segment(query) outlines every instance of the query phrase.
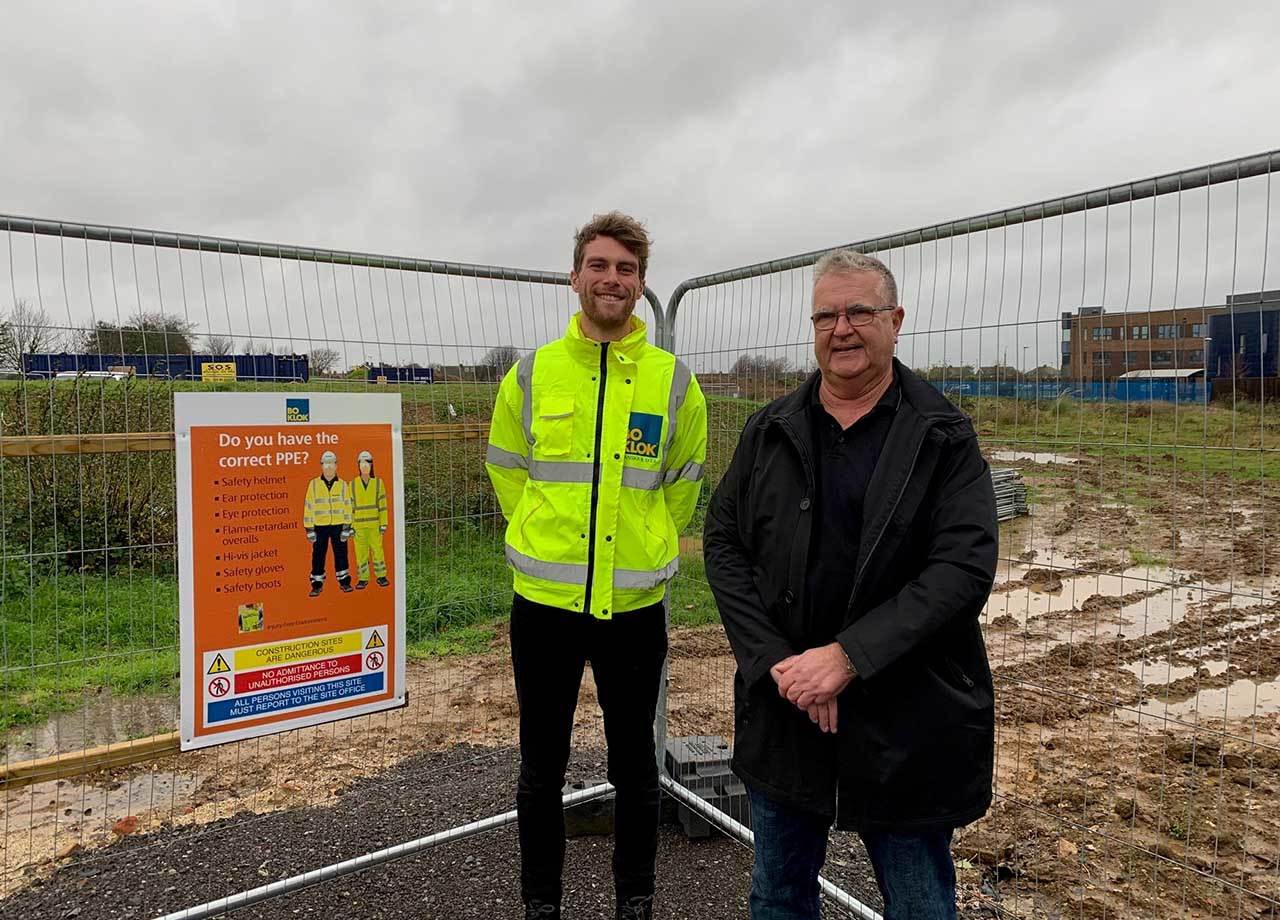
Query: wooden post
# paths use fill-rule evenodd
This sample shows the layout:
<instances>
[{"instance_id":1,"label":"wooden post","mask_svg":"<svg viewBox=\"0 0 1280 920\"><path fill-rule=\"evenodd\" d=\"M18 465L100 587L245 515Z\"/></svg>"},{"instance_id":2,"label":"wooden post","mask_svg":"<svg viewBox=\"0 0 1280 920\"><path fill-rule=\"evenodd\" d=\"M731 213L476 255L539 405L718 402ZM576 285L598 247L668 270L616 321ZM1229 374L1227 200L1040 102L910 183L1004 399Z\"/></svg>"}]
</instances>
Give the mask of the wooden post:
<instances>
[{"instance_id":1,"label":"wooden post","mask_svg":"<svg viewBox=\"0 0 1280 920\"><path fill-rule=\"evenodd\" d=\"M7 764L0 769L0 791L6 791L37 783L82 775L98 770L115 768L158 758L179 752L179 739L177 731L130 741L118 742L74 752L69 752L38 759Z\"/></svg>"}]
</instances>

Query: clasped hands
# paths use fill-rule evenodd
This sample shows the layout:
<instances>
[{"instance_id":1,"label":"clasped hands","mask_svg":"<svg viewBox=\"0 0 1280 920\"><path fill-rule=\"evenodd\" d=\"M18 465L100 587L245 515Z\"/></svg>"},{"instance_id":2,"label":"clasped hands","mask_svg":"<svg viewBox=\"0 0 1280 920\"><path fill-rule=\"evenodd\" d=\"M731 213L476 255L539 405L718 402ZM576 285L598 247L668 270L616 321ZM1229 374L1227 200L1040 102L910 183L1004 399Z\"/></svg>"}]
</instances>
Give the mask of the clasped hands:
<instances>
[{"instance_id":1,"label":"clasped hands","mask_svg":"<svg viewBox=\"0 0 1280 920\"><path fill-rule=\"evenodd\" d=\"M854 676L851 672L846 655L839 643L833 642L784 659L770 669L781 696L808 714L809 718L824 732L834 733L838 728L837 697L848 685Z\"/></svg>"}]
</instances>

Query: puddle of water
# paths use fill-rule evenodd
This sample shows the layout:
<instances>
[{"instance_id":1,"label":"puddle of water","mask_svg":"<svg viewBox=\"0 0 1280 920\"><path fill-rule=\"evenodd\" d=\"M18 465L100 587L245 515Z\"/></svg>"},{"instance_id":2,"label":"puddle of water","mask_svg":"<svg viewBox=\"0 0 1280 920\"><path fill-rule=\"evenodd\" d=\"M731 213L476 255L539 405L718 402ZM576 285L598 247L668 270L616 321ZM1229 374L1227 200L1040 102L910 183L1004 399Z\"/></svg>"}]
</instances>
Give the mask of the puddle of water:
<instances>
[{"instance_id":1,"label":"puddle of water","mask_svg":"<svg viewBox=\"0 0 1280 920\"><path fill-rule=\"evenodd\" d=\"M1056 633L1061 632L1064 639L1072 634L1079 635L1085 627L1091 637L1096 625L1099 638L1112 638L1119 634L1148 634L1165 629L1184 618L1188 603L1187 592L1179 586L1161 589L1161 583L1173 576L1167 571L1132 569L1120 574L1072 574L1068 571L1060 572L1062 588L1056 592L1046 592L1041 585L1022 586L990 597L984 611L991 618L1009 615L1021 626L1035 625L1034 620L1055 614L1063 614L1078 608L1094 595L1110 598L1118 598L1131 593L1161 590L1157 594L1120 609L1105 609L1076 612L1074 629L1070 622L1044 624ZM1009 577L1015 580L1022 575L1015 566Z\"/></svg>"},{"instance_id":2,"label":"puddle of water","mask_svg":"<svg viewBox=\"0 0 1280 920\"><path fill-rule=\"evenodd\" d=\"M11 764L25 760L41 758L172 731L177 727L179 703L176 697L162 696L123 697L103 692L85 695L85 704L73 711L59 714L41 725L10 731L0 738L0 754Z\"/></svg>"},{"instance_id":3,"label":"puddle of water","mask_svg":"<svg viewBox=\"0 0 1280 920\"><path fill-rule=\"evenodd\" d=\"M1043 464L1077 464L1080 459L1054 453L1004 450L992 452L991 459L1002 462L1013 462L1022 461Z\"/></svg>"},{"instance_id":4,"label":"puddle of water","mask_svg":"<svg viewBox=\"0 0 1280 920\"><path fill-rule=\"evenodd\" d=\"M1226 671L1230 664L1224 660L1208 660L1201 662L1199 667L1173 664L1166 659L1162 658L1152 661L1136 661L1122 666L1142 680L1144 686L1148 686L1166 684L1192 676L1201 668L1206 668L1213 677Z\"/></svg>"},{"instance_id":5,"label":"puddle of water","mask_svg":"<svg viewBox=\"0 0 1280 920\"><path fill-rule=\"evenodd\" d=\"M1060 570L1062 590L1048 593L1040 583L992 594L984 608L984 622L1007 615L1021 628L1044 628L1058 641L1085 638L1103 640L1119 637L1132 638L1162 632L1182 621L1191 605L1207 605L1208 611L1255 606L1272 596L1277 580L1253 586L1205 583L1177 584L1179 576L1167 568L1135 567L1118 574L1102 573L1076 574ZM1132 593L1159 592L1118 609L1078 610L1092 595L1116 599ZM1016 581L1037 565L1033 563L1005 565L1007 580ZM1256 616L1242 614L1240 621L1226 626L1231 631L1257 625ZM1035 621L1050 616L1050 621L1040 625ZM1065 569L1069 563L1058 563ZM1075 608L1078 612L1066 617Z\"/></svg>"},{"instance_id":6,"label":"puddle of water","mask_svg":"<svg viewBox=\"0 0 1280 920\"><path fill-rule=\"evenodd\" d=\"M1119 709L1120 716L1132 720L1140 715L1175 718L1184 721L1216 719L1235 719L1280 712L1280 681L1258 682L1241 678L1225 688L1207 688L1186 700L1170 701L1151 699L1135 709Z\"/></svg>"}]
</instances>

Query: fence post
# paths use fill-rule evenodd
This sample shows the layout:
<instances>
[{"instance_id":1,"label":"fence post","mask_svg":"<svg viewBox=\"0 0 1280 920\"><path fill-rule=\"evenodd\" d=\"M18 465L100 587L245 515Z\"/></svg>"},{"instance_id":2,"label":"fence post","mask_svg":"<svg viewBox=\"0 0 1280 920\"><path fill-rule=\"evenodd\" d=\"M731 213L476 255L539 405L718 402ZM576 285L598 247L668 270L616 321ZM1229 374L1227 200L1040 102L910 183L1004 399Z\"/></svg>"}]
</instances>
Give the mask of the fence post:
<instances>
[{"instance_id":1,"label":"fence post","mask_svg":"<svg viewBox=\"0 0 1280 920\"><path fill-rule=\"evenodd\" d=\"M658 771L660 777L665 769L665 745L668 726L667 708L668 704L667 684L668 678L668 660L664 657L660 678L659 693L656 706L654 727L655 757ZM652 290L646 287L645 294L655 314L655 323L654 344L674 354L674 330L668 321L660 300ZM669 634L670 628L671 583L668 583L668 589L663 600L665 627Z\"/></svg>"}]
</instances>

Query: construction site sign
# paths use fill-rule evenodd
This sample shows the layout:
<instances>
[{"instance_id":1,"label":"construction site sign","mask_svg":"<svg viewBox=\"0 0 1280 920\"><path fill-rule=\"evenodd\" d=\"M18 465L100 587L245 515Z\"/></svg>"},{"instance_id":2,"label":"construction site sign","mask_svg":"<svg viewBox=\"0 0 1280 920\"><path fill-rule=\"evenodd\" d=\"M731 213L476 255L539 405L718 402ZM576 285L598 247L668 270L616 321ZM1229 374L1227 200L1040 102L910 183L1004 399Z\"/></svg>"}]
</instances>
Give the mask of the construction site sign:
<instances>
[{"instance_id":1,"label":"construction site sign","mask_svg":"<svg viewBox=\"0 0 1280 920\"><path fill-rule=\"evenodd\" d=\"M237 380L237 367L234 361L226 362L201 362L201 379L205 382L233 382Z\"/></svg>"},{"instance_id":2,"label":"construction site sign","mask_svg":"<svg viewBox=\"0 0 1280 920\"><path fill-rule=\"evenodd\" d=\"M403 470L400 396L387 394L175 393L181 633L181 748L187 750L356 716L404 705L405 618Z\"/></svg>"}]
</instances>

